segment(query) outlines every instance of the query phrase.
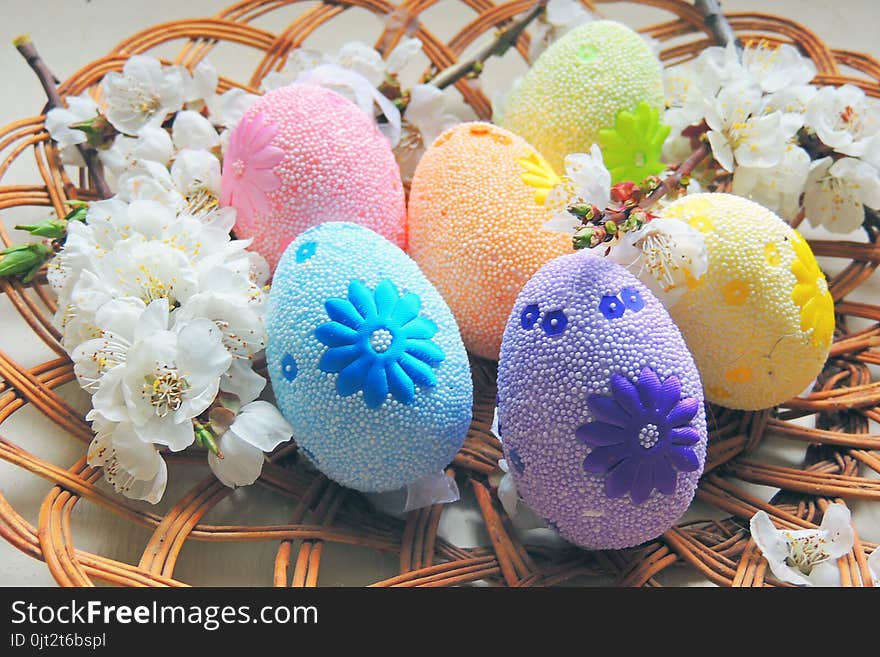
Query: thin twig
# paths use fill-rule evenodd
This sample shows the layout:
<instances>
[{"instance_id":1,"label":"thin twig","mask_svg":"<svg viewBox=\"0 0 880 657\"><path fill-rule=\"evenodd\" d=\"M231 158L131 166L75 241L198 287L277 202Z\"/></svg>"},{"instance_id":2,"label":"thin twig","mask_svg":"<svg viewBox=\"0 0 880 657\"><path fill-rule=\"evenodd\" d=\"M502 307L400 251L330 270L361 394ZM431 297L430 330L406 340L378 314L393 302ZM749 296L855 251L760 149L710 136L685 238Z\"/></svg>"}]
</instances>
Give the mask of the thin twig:
<instances>
[{"instance_id":1,"label":"thin twig","mask_svg":"<svg viewBox=\"0 0 880 657\"><path fill-rule=\"evenodd\" d=\"M518 21L496 35L495 39L467 60L459 62L437 74L429 83L439 88L443 89L472 73L480 73L486 60L497 55L501 55L514 45L528 25L544 12L548 0L540 0L528 14Z\"/></svg>"},{"instance_id":2,"label":"thin twig","mask_svg":"<svg viewBox=\"0 0 880 657\"><path fill-rule=\"evenodd\" d=\"M742 54L743 48L743 44L736 35L721 8L719 0L695 0L695 6L704 18L704 21L718 44L723 47L729 43L733 42L738 53Z\"/></svg>"},{"instance_id":3,"label":"thin twig","mask_svg":"<svg viewBox=\"0 0 880 657\"><path fill-rule=\"evenodd\" d=\"M688 156L676 170L671 173L648 195L643 198L637 205L639 209L646 210L653 206L669 193L677 189L685 176L689 176L699 165L711 155L710 148L706 142L702 142L699 147ZM625 221L633 207L625 207L618 210L603 213L604 220L619 223Z\"/></svg>"},{"instance_id":4,"label":"thin twig","mask_svg":"<svg viewBox=\"0 0 880 657\"><path fill-rule=\"evenodd\" d=\"M30 37L25 35L16 38L13 42L16 48L37 76L47 96L49 109L66 107L58 92L54 76L38 52ZM101 166L95 151L81 144L77 144L77 148L86 164L97 195L101 198L109 198L112 194L104 178Z\"/></svg>"},{"instance_id":5,"label":"thin twig","mask_svg":"<svg viewBox=\"0 0 880 657\"><path fill-rule=\"evenodd\" d=\"M646 209L652 206L660 200L668 193L676 189L679 185L683 177L687 176L711 154L710 148L706 142L702 142L698 148L686 158L678 168L670 174L647 196L639 203L639 207Z\"/></svg>"}]
</instances>

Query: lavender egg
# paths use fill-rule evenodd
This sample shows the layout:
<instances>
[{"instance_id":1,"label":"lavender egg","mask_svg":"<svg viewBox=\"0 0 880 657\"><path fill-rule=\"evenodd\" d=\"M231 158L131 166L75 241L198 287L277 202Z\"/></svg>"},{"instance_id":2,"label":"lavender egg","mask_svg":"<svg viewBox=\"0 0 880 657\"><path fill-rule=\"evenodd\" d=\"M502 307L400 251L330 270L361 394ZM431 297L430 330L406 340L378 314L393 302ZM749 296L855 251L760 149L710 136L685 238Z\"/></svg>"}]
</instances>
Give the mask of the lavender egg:
<instances>
[{"instance_id":1,"label":"lavender egg","mask_svg":"<svg viewBox=\"0 0 880 657\"><path fill-rule=\"evenodd\" d=\"M568 541L589 549L613 549L634 546L659 536L678 520L690 504L705 463L707 434L702 384L696 366L677 327L661 303L639 280L617 264L588 252L578 252L551 260L530 279L519 295L504 331L498 371L498 416L505 457L522 499Z\"/></svg>"}]
</instances>

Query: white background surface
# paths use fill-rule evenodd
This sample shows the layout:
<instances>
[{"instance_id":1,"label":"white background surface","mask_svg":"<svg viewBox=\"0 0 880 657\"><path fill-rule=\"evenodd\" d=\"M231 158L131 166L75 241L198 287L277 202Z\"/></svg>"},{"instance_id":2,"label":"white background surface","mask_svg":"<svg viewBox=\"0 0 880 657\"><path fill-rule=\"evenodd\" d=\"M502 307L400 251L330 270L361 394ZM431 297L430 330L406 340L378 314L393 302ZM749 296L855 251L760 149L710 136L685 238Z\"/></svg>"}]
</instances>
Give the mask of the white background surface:
<instances>
[{"instance_id":1,"label":"white background surface","mask_svg":"<svg viewBox=\"0 0 880 657\"><path fill-rule=\"evenodd\" d=\"M0 125L37 114L46 100L36 79L10 43L20 33L30 34L49 65L61 80L104 53L123 38L154 24L181 18L213 15L228 3L223 0L0 0ZM728 12L758 10L791 17L817 32L829 45L878 55L876 5L872 0L775 0L726 0L722 5ZM270 585L276 544L189 544L184 549L174 576L193 584ZM136 564L150 534L91 505L81 501L74 514L73 533L78 547ZM84 449L32 409L24 408L0 427L1 434L58 465L70 465L82 455ZM396 574L397 557L354 548L326 545L320 585L359 585ZM290 512L290 503L258 487L237 491L204 518L203 522L240 524L285 523ZM5 298L0 299L0 348L29 368L48 359L50 352L30 335ZM31 523L36 524L40 504L49 487L49 483L0 461L0 491ZM28 558L0 539L0 585L50 585L55 584L44 564ZM346 41L361 39L371 44L379 34L379 22L366 14L353 14L322 29L306 44L329 50ZM478 511L467 500L443 518L441 533L463 545L487 543ZM442 0L425 14L425 21L441 38L448 38L473 15L456 0ZM241 49L219 50L209 58L221 73L245 81L258 59ZM631 6L599 6L610 17L619 18L635 26L669 17L654 10ZM509 72L521 72L523 67L508 57L487 67L484 85L488 92L510 80ZM191 482L207 474L207 467L186 470L172 469L166 500L178 500ZM880 541L880 514L875 510L857 509L856 516L865 539ZM300 10L294 6L255 22L259 26L277 33ZM797 465L803 451L795 443L781 443L773 448L773 461ZM38 179L33 169L17 166L3 179L3 184L30 183ZM7 227L28 218L39 219L43 212L0 212ZM688 570L664 574L670 584L701 584ZM72 384L63 393L85 411L88 398ZM774 491L753 487L754 492L768 498ZM706 509L694 508L694 517L706 517ZM165 56L175 53L175 47L160 51Z\"/></svg>"}]
</instances>

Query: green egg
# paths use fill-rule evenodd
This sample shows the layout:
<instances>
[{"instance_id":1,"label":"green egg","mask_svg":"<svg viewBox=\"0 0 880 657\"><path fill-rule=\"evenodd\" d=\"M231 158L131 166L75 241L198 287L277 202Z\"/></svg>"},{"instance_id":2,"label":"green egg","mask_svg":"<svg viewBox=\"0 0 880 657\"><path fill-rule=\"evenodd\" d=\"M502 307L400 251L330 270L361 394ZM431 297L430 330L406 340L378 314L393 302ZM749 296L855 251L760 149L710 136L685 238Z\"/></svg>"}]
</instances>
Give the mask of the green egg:
<instances>
[{"instance_id":1,"label":"green egg","mask_svg":"<svg viewBox=\"0 0 880 657\"><path fill-rule=\"evenodd\" d=\"M661 65L643 38L626 26L614 21L603 20L586 23L565 35L544 52L533 65L518 88L511 93L499 124L524 138L536 148L558 172L564 170L564 157L570 153L589 152L592 143L600 143L599 131L620 128L618 116L621 112L634 112L642 102L652 112L660 112L664 102ZM624 133L624 141L637 141L636 137ZM646 135L646 141L656 141L656 135ZM639 160L637 152L632 155Z\"/></svg>"}]
</instances>

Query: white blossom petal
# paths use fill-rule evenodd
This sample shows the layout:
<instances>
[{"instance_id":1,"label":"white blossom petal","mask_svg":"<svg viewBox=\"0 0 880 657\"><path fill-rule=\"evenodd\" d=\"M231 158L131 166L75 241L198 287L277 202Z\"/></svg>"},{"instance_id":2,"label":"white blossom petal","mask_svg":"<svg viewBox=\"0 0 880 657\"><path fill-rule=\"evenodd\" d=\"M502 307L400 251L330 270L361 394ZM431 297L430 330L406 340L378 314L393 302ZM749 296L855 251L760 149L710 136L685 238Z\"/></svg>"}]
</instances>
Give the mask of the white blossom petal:
<instances>
[{"instance_id":1,"label":"white blossom petal","mask_svg":"<svg viewBox=\"0 0 880 657\"><path fill-rule=\"evenodd\" d=\"M850 83L839 87L824 86L812 97L807 105L805 120L806 126L813 130L824 144L843 154L854 156L864 155L870 142L880 131L880 101L867 97L863 90Z\"/></svg>"},{"instance_id":2,"label":"white blossom petal","mask_svg":"<svg viewBox=\"0 0 880 657\"><path fill-rule=\"evenodd\" d=\"M420 54L422 50L422 43L420 39L405 36L389 54L385 63L385 69L390 75L399 74L413 58Z\"/></svg>"},{"instance_id":3,"label":"white blossom petal","mask_svg":"<svg viewBox=\"0 0 880 657\"><path fill-rule=\"evenodd\" d=\"M113 388L118 381L118 372L116 377L104 377L108 372L125 362L127 346L126 342L111 333L105 333L98 337L81 343L71 352L71 359L74 364L74 372L81 387L92 392L97 391L101 385L106 388L101 399L114 400L114 406L121 398ZM102 409L107 404L99 399Z\"/></svg>"},{"instance_id":4,"label":"white blossom petal","mask_svg":"<svg viewBox=\"0 0 880 657\"><path fill-rule=\"evenodd\" d=\"M256 400L266 385L266 379L255 371L251 361L242 359L233 359L231 365L221 377L220 382L220 390L237 396L241 403L246 404Z\"/></svg>"},{"instance_id":5,"label":"white blossom petal","mask_svg":"<svg viewBox=\"0 0 880 657\"><path fill-rule=\"evenodd\" d=\"M734 44L730 43L726 47L712 46L704 49L694 61L692 67L694 81L701 92L708 96L713 96L724 86L733 86L741 83L756 84L743 66Z\"/></svg>"},{"instance_id":6,"label":"white blossom petal","mask_svg":"<svg viewBox=\"0 0 880 657\"><path fill-rule=\"evenodd\" d=\"M856 192L860 201L871 209L880 209L880 172L868 163L854 158L841 158L834 163L829 170L829 174L848 183Z\"/></svg>"},{"instance_id":7,"label":"white blossom petal","mask_svg":"<svg viewBox=\"0 0 880 657\"><path fill-rule=\"evenodd\" d=\"M688 288L688 284L700 279L708 270L708 254L703 234L699 231L680 219L661 216L650 221L639 230L627 232L611 249L608 258L632 271L668 308L672 306Z\"/></svg>"},{"instance_id":8,"label":"white blossom petal","mask_svg":"<svg viewBox=\"0 0 880 657\"><path fill-rule=\"evenodd\" d=\"M880 547L874 549L867 559L867 563L873 580L874 587L880 587Z\"/></svg>"},{"instance_id":9,"label":"white blossom petal","mask_svg":"<svg viewBox=\"0 0 880 657\"><path fill-rule=\"evenodd\" d=\"M110 300L99 308L95 315L95 323L103 330L123 339L128 343L133 342L137 327L147 307L141 299L133 297L119 297Z\"/></svg>"},{"instance_id":10,"label":"white blossom petal","mask_svg":"<svg viewBox=\"0 0 880 657\"><path fill-rule=\"evenodd\" d=\"M230 129L236 125L244 114L259 97L239 88L232 88L222 94L212 96L206 101L209 111L209 118L214 125L221 126Z\"/></svg>"},{"instance_id":11,"label":"white blossom petal","mask_svg":"<svg viewBox=\"0 0 880 657\"><path fill-rule=\"evenodd\" d=\"M228 369L232 361L232 357L223 345L220 331L214 322L206 318L196 318L177 328L177 339L178 351L175 362L180 371L185 375L190 388L181 407L175 414L178 419L195 417L207 409L216 396L219 389L220 376Z\"/></svg>"},{"instance_id":12,"label":"white blossom petal","mask_svg":"<svg viewBox=\"0 0 880 657\"><path fill-rule=\"evenodd\" d=\"M443 132L457 122L457 118L445 111L446 104L443 92L433 85L427 84L414 85L410 92L410 101L406 111L406 120L417 128L421 134L423 143L428 147Z\"/></svg>"},{"instance_id":13,"label":"white blossom petal","mask_svg":"<svg viewBox=\"0 0 880 657\"><path fill-rule=\"evenodd\" d=\"M122 366L117 366L102 374L97 392L92 397L92 410L87 414L86 419L90 420L97 416L102 417L109 421L116 422L128 421L129 417L124 392L123 380L126 368ZM84 350L91 350L92 346L87 347L83 345Z\"/></svg>"},{"instance_id":14,"label":"white blossom petal","mask_svg":"<svg viewBox=\"0 0 880 657\"><path fill-rule=\"evenodd\" d=\"M75 129L71 129L70 125L82 122L95 117L98 113L97 105L86 92L79 96L70 96L66 98L67 108L53 108L46 113L45 126L53 140L57 142L61 152L63 163L78 166L86 165L75 145L86 142L87 138L85 132Z\"/></svg>"},{"instance_id":15,"label":"white blossom petal","mask_svg":"<svg viewBox=\"0 0 880 657\"><path fill-rule=\"evenodd\" d=\"M147 306L138 323L135 329L134 340L139 341L147 339L157 333L167 331L169 323L169 319L170 307L167 298L162 298L150 302Z\"/></svg>"},{"instance_id":16,"label":"white blossom petal","mask_svg":"<svg viewBox=\"0 0 880 657\"><path fill-rule=\"evenodd\" d=\"M567 235L572 235L582 225L579 219L564 209L554 213L551 218L542 225L542 229L563 233Z\"/></svg>"},{"instance_id":17,"label":"white blossom petal","mask_svg":"<svg viewBox=\"0 0 880 657\"><path fill-rule=\"evenodd\" d=\"M765 93L773 93L788 87L798 85L806 85L812 80L816 73L816 68L812 61L802 56L796 48L789 44L783 44L776 46L761 45L745 48L743 52L743 65L746 70L761 86Z\"/></svg>"},{"instance_id":18,"label":"white blossom petal","mask_svg":"<svg viewBox=\"0 0 880 657\"><path fill-rule=\"evenodd\" d=\"M178 421L171 415L160 417L153 414L148 417L145 423L132 425L135 432L140 440L148 444L154 443L165 446L172 452L179 452L191 446L195 440L194 427L190 419Z\"/></svg>"},{"instance_id":19,"label":"white blossom petal","mask_svg":"<svg viewBox=\"0 0 880 657\"><path fill-rule=\"evenodd\" d=\"M812 163L810 172L805 185L804 204L806 217L812 226L823 226L835 233L849 233L859 228L864 220L864 213L862 187L867 187L866 197L873 201L874 190L877 186L876 169L873 177L859 165L871 168L871 166L853 159L853 164L838 165L849 158L845 158L835 162L828 156ZM844 177L853 173L854 177Z\"/></svg>"},{"instance_id":20,"label":"white blossom petal","mask_svg":"<svg viewBox=\"0 0 880 657\"><path fill-rule=\"evenodd\" d=\"M241 439L267 453L272 451L279 445L291 439L293 434L292 428L275 406L265 401L257 400L244 405L229 430Z\"/></svg>"},{"instance_id":21,"label":"white blossom petal","mask_svg":"<svg viewBox=\"0 0 880 657\"><path fill-rule=\"evenodd\" d=\"M188 103L207 99L213 96L217 88L219 77L215 68L208 60L202 60L195 68L191 74L187 73L184 77L185 88L184 95L184 100Z\"/></svg>"},{"instance_id":22,"label":"white blossom petal","mask_svg":"<svg viewBox=\"0 0 880 657\"><path fill-rule=\"evenodd\" d=\"M315 84L327 87L342 94L357 104L363 112L373 120L376 116L374 105L378 106L387 123L377 124L378 129L383 133L393 147L399 143L401 132L401 118L399 108L376 88L382 83L382 76L378 82L374 82L375 76L369 77L362 74L363 67L356 66L350 61L351 66L324 64L303 73L296 79L297 83ZM381 58L374 50L370 49L381 62Z\"/></svg>"},{"instance_id":23,"label":"white blossom petal","mask_svg":"<svg viewBox=\"0 0 880 657\"><path fill-rule=\"evenodd\" d=\"M248 302L248 296L206 291L198 293L189 299L176 315L176 322L188 322L200 317L209 319L215 323L222 333L223 344L232 355L241 358L248 358L266 347L266 331L263 318L257 311L257 307Z\"/></svg>"},{"instance_id":24,"label":"white blossom petal","mask_svg":"<svg viewBox=\"0 0 880 657\"><path fill-rule=\"evenodd\" d=\"M499 500L508 516L512 518L516 516L520 499L516 485L510 472L509 467L505 459L499 459L499 466L505 474L498 485L497 494Z\"/></svg>"},{"instance_id":25,"label":"white blossom petal","mask_svg":"<svg viewBox=\"0 0 880 657\"><path fill-rule=\"evenodd\" d=\"M588 203L594 204L600 208L605 208L610 201L611 176L604 163L601 151L597 144L592 144L590 154L573 154L566 156L564 165L567 177L572 181L579 197Z\"/></svg>"},{"instance_id":26,"label":"white blossom petal","mask_svg":"<svg viewBox=\"0 0 880 657\"><path fill-rule=\"evenodd\" d=\"M819 528L811 530L777 530L766 511L758 511L750 521L750 530L753 539L767 560L773 574L780 580L798 585L813 586L833 584L836 579L824 564L833 565L835 560L849 553L853 546L854 535L850 522L850 510L842 504L831 504L827 509Z\"/></svg>"},{"instance_id":27,"label":"white blossom petal","mask_svg":"<svg viewBox=\"0 0 880 657\"><path fill-rule=\"evenodd\" d=\"M132 499L140 499L156 504L163 496L167 481L167 466L159 453L152 445L139 441L130 425L126 423L115 424L99 419L92 423L97 435L90 445L88 453L88 461L91 466L104 468L104 477L117 491Z\"/></svg>"},{"instance_id":28,"label":"white blossom petal","mask_svg":"<svg viewBox=\"0 0 880 657\"><path fill-rule=\"evenodd\" d=\"M728 171L733 171L735 167L734 162L734 152L730 143L723 133L711 129L706 135L712 151L712 155L722 168Z\"/></svg>"},{"instance_id":29,"label":"white blossom petal","mask_svg":"<svg viewBox=\"0 0 880 657\"><path fill-rule=\"evenodd\" d=\"M736 143L734 154L738 164L743 166L762 167L772 167L778 164L786 147L786 138L782 131L782 113L774 112L768 115L752 118L745 122L742 128L732 128L731 133L735 135Z\"/></svg>"},{"instance_id":30,"label":"white blossom petal","mask_svg":"<svg viewBox=\"0 0 880 657\"><path fill-rule=\"evenodd\" d=\"M220 196L221 172L220 163L216 156L206 150L187 150L179 152L171 168L171 178L176 188L181 195L188 200L196 197L201 193L215 199Z\"/></svg>"},{"instance_id":31,"label":"white blossom petal","mask_svg":"<svg viewBox=\"0 0 880 657\"><path fill-rule=\"evenodd\" d=\"M245 486L253 484L260 476L265 458L264 453L258 448L241 439L234 433L227 431L218 441L218 447L223 455L222 459L209 451L208 456L208 463L217 478L225 485L232 488L239 486Z\"/></svg>"},{"instance_id":32,"label":"white blossom petal","mask_svg":"<svg viewBox=\"0 0 880 657\"><path fill-rule=\"evenodd\" d=\"M166 130L160 127L148 125L141 129L131 149L132 164L138 161L149 161L158 163L166 167L174 154L174 147L170 136Z\"/></svg>"},{"instance_id":33,"label":"white blossom petal","mask_svg":"<svg viewBox=\"0 0 880 657\"><path fill-rule=\"evenodd\" d=\"M739 166L734 173L732 189L733 193L753 200L788 219L792 219L800 210L800 201L810 169L810 156L804 149L789 143L780 162L775 167L757 167Z\"/></svg>"},{"instance_id":34,"label":"white blossom petal","mask_svg":"<svg viewBox=\"0 0 880 657\"><path fill-rule=\"evenodd\" d=\"M576 27L593 19L593 14L584 7L583 3L578 0L550 0L547 4L545 13L537 19L530 29L531 38L529 53L529 61L534 63L540 55L553 43Z\"/></svg>"},{"instance_id":35,"label":"white blossom petal","mask_svg":"<svg viewBox=\"0 0 880 657\"><path fill-rule=\"evenodd\" d=\"M122 200L130 202L137 200L150 200L155 201L177 211L181 210L185 205L185 200L176 187L170 173L166 167L159 163L147 160L140 160L131 169L123 172L119 177L117 185L117 193Z\"/></svg>"},{"instance_id":36,"label":"white blossom petal","mask_svg":"<svg viewBox=\"0 0 880 657\"><path fill-rule=\"evenodd\" d=\"M107 118L116 129L127 135L137 135L140 129L147 125L160 126L168 115L181 109L183 105L184 77L179 67L163 67L157 59L143 55L134 55L126 63L121 73L111 72L104 77L102 85L107 103Z\"/></svg>"},{"instance_id":37,"label":"white blossom petal","mask_svg":"<svg viewBox=\"0 0 880 657\"><path fill-rule=\"evenodd\" d=\"M219 135L209 120L198 112L187 110L177 112L172 128L172 137L175 147L179 150L188 149L209 151L220 143Z\"/></svg>"},{"instance_id":38,"label":"white blossom petal","mask_svg":"<svg viewBox=\"0 0 880 657\"><path fill-rule=\"evenodd\" d=\"M378 88L384 81L386 66L380 54L370 46L362 42L347 42L341 46L333 59L338 66L351 71L366 79L371 86Z\"/></svg>"}]
</instances>

